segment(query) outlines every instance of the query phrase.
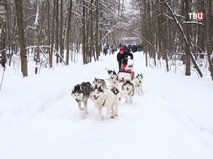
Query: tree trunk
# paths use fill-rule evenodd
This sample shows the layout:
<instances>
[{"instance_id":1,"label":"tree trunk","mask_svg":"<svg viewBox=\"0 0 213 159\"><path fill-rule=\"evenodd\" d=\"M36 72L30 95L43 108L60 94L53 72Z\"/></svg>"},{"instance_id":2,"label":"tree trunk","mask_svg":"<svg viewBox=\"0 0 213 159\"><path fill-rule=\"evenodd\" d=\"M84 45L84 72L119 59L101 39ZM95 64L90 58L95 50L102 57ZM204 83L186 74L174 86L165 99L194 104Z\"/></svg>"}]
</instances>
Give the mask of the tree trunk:
<instances>
[{"instance_id":1,"label":"tree trunk","mask_svg":"<svg viewBox=\"0 0 213 159\"><path fill-rule=\"evenodd\" d=\"M160 45L162 46L161 49L162 53L163 52L162 56L163 54L163 59L165 60L166 64L166 71L169 72L168 59L168 42L169 44L167 30L168 30L167 27L167 22L164 16L164 12L166 8L165 8L163 4L163 0L160 0L161 4L160 5L161 25L161 34L160 32L161 36Z\"/></svg>"},{"instance_id":2,"label":"tree trunk","mask_svg":"<svg viewBox=\"0 0 213 159\"><path fill-rule=\"evenodd\" d=\"M35 74L39 73L38 72L38 65L40 61L40 54L39 43L40 45L39 40L39 29L40 31L38 22L39 16L39 3L40 2L36 1L37 10L36 11L35 21L34 23L35 27L34 25L35 31L34 29L35 33L35 40L36 46L37 44L36 51L34 53L34 59L36 63L35 70Z\"/></svg>"},{"instance_id":3,"label":"tree trunk","mask_svg":"<svg viewBox=\"0 0 213 159\"><path fill-rule=\"evenodd\" d=\"M24 77L28 76L27 60L27 56L25 44L24 32L24 28L23 11L23 1L21 0L15 0L16 15L17 21L18 32L20 48L21 64L21 69L23 76Z\"/></svg>"},{"instance_id":4,"label":"tree trunk","mask_svg":"<svg viewBox=\"0 0 213 159\"><path fill-rule=\"evenodd\" d=\"M2 0L1 2L0 0L0 63L5 70L6 58L6 0Z\"/></svg>"},{"instance_id":5,"label":"tree trunk","mask_svg":"<svg viewBox=\"0 0 213 159\"><path fill-rule=\"evenodd\" d=\"M211 0L207 1L209 2L206 2L206 8L209 8L207 9L206 10L206 15L207 17L205 19L205 34L207 46L207 56L209 65L209 69L211 76L213 82L213 56L212 58L213 50L213 36L212 38L213 34L213 17L212 13L213 14L211 9L213 4Z\"/></svg>"},{"instance_id":6,"label":"tree trunk","mask_svg":"<svg viewBox=\"0 0 213 159\"><path fill-rule=\"evenodd\" d=\"M47 14L47 36L48 34L47 45L50 46L51 44L51 21L50 6L50 1L48 0L46 1L44 2L46 2ZM50 61L51 51L49 50L51 50L48 46L47 50L46 50L49 56L49 59L48 60L50 66Z\"/></svg>"},{"instance_id":7,"label":"tree trunk","mask_svg":"<svg viewBox=\"0 0 213 159\"><path fill-rule=\"evenodd\" d=\"M201 53L205 52L205 25L198 25L198 30L197 28L198 33L197 46L198 51L197 52ZM204 12L205 10L204 5L204 1L199 1L198 4L199 2L198 8L199 12L202 12L206 15ZM204 20L206 19L205 17Z\"/></svg>"},{"instance_id":8,"label":"tree trunk","mask_svg":"<svg viewBox=\"0 0 213 159\"><path fill-rule=\"evenodd\" d=\"M88 56L89 58L89 44L90 46L89 41L90 41L89 36L89 23L90 23L88 19L89 19L89 5L87 1L85 4L86 6L85 7L86 11L85 9L86 13L85 18L85 28L86 26L85 31L86 38L84 39L86 40L85 47L86 45L85 49L85 53L86 59L85 63L87 64L89 61Z\"/></svg>"},{"instance_id":9,"label":"tree trunk","mask_svg":"<svg viewBox=\"0 0 213 159\"><path fill-rule=\"evenodd\" d=\"M59 0L56 0L56 12L55 21L56 25L55 34L55 48L57 52L56 57L56 63L59 63L59 54L58 56L59 48L58 50L59 46L59 19L58 21L59 17Z\"/></svg>"},{"instance_id":10,"label":"tree trunk","mask_svg":"<svg viewBox=\"0 0 213 159\"><path fill-rule=\"evenodd\" d=\"M60 34L59 32L60 36L59 34L60 39L59 37L60 41L60 54L63 59L64 57L64 46L63 42L64 44L63 31L63 0L61 0L60 11ZM62 62L62 59L60 59L60 62Z\"/></svg>"},{"instance_id":11,"label":"tree trunk","mask_svg":"<svg viewBox=\"0 0 213 159\"><path fill-rule=\"evenodd\" d=\"M82 30L82 35L83 33L82 38L83 38L82 41L82 48L83 60L83 64L87 63L86 62L86 7L85 6L86 2L84 0L83 3L83 10L82 25L83 23Z\"/></svg>"},{"instance_id":12,"label":"tree trunk","mask_svg":"<svg viewBox=\"0 0 213 159\"><path fill-rule=\"evenodd\" d=\"M99 51L103 50L102 49L102 43L103 45L102 41L103 35L103 29L102 31L103 23L102 25L101 22L99 27L101 28L99 31ZM103 14L102 7L103 6L99 5L99 9L100 13L99 12L100 17L99 17L102 21L103 17ZM100 54L100 53L99 52L99 54Z\"/></svg>"},{"instance_id":13,"label":"tree trunk","mask_svg":"<svg viewBox=\"0 0 213 159\"><path fill-rule=\"evenodd\" d=\"M69 65L69 52L70 46L69 48L70 44L70 39L71 25L71 19L72 13L71 15L72 11L72 0L69 1L68 14L67 26L66 35L66 64Z\"/></svg>"},{"instance_id":14,"label":"tree trunk","mask_svg":"<svg viewBox=\"0 0 213 159\"><path fill-rule=\"evenodd\" d=\"M186 59L186 66L185 75L190 76L191 74L191 69L190 58L190 54L188 48L190 46L186 46L190 43L190 34L191 30L190 29L190 25L188 24L186 24L185 29L186 27L185 35L186 33L186 38L188 42L189 43L185 45ZM187 21L189 21L189 17L188 14L190 11L190 0L185 0L185 8L186 6L185 11L186 22Z\"/></svg>"},{"instance_id":15,"label":"tree trunk","mask_svg":"<svg viewBox=\"0 0 213 159\"><path fill-rule=\"evenodd\" d=\"M49 55L49 65L51 69L53 66L53 55L54 49L55 35L55 19L56 13L55 15L56 7L56 1L53 1L53 5L52 18L52 23L51 38L51 45Z\"/></svg>"},{"instance_id":16,"label":"tree trunk","mask_svg":"<svg viewBox=\"0 0 213 159\"><path fill-rule=\"evenodd\" d=\"M95 3L96 7L96 11L95 20L96 18L95 25L95 47L97 60L98 60L100 55L99 42L99 35L98 37L99 33L99 27L98 22L99 24L99 0L96 0L96 5Z\"/></svg>"}]
</instances>

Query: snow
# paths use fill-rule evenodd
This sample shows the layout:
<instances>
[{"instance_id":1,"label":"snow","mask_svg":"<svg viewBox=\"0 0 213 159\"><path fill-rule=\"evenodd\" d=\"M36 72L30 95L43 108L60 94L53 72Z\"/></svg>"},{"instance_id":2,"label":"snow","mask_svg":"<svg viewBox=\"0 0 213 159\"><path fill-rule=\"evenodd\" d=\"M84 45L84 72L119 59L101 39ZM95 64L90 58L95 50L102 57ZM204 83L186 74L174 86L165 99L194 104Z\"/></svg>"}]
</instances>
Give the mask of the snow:
<instances>
[{"instance_id":1,"label":"snow","mask_svg":"<svg viewBox=\"0 0 213 159\"><path fill-rule=\"evenodd\" d=\"M33 74L33 65L29 64L29 77L23 79L20 72L14 71L13 67L9 67L6 71L2 89L0 92L0 159L7 159L77 159L105 159L109 158L124 159L132 158L137 159L145 158L150 159L213 159L213 108L212 104L213 94L213 87L212 82L209 77L198 78L194 71L191 77L186 77L180 68L176 75L172 71L167 73L161 68L153 68L145 67L145 59L142 52L134 53L134 68L137 73L143 73L144 78L143 95L135 95L132 104L126 104L123 99L119 108L119 116L114 119L107 117L105 110L104 114L105 118L102 122L99 118L98 113L92 101L89 101L88 106L89 113L86 119L82 119L82 113L80 112L76 103L70 94L73 86L84 81L88 81L92 82L95 77L106 79L108 76L104 68L117 69L116 55L101 56L100 61L85 65L81 64L81 62L73 63L69 66L56 66L51 70L42 68L38 75Z\"/></svg>"}]
</instances>

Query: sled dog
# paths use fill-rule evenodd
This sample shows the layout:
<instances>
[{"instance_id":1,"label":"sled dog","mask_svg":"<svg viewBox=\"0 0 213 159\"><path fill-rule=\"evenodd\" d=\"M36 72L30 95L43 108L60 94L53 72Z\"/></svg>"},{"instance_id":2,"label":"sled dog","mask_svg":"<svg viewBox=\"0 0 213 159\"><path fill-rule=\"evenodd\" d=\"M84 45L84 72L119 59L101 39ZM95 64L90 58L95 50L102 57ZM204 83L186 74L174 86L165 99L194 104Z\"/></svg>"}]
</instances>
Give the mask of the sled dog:
<instances>
[{"instance_id":1,"label":"sled dog","mask_svg":"<svg viewBox=\"0 0 213 159\"><path fill-rule=\"evenodd\" d=\"M132 99L134 95L134 86L132 82L128 81L127 81L124 83L123 84L121 88L121 93L122 97L126 98L125 99L125 102L128 103L132 103Z\"/></svg>"},{"instance_id":2,"label":"sled dog","mask_svg":"<svg viewBox=\"0 0 213 159\"><path fill-rule=\"evenodd\" d=\"M102 110L104 107L107 108L107 113L110 114L110 117L113 118L118 115L118 109L119 99L117 95L112 92L112 91L108 89L96 88L92 93L92 97L96 107L98 109L98 113L101 120L103 120L104 117L102 113Z\"/></svg>"},{"instance_id":3,"label":"sled dog","mask_svg":"<svg viewBox=\"0 0 213 159\"><path fill-rule=\"evenodd\" d=\"M80 111L83 111L83 118L87 117L86 116L86 114L88 114L87 106L87 102L90 96L92 91L92 87L90 82L83 82L80 84L78 84L75 86L74 87L71 94L74 98L78 104ZM83 107L81 106L82 104L83 106Z\"/></svg>"},{"instance_id":4,"label":"sled dog","mask_svg":"<svg viewBox=\"0 0 213 159\"><path fill-rule=\"evenodd\" d=\"M107 70L107 71L109 75L109 80L108 78L111 87L113 88L114 87L118 88L118 86L119 82L117 72L116 74L115 70Z\"/></svg>"},{"instance_id":5,"label":"sled dog","mask_svg":"<svg viewBox=\"0 0 213 159\"><path fill-rule=\"evenodd\" d=\"M92 84L93 88L95 89L96 88L100 88L104 89L108 86L106 86L106 82L103 80L105 79L95 78Z\"/></svg>"},{"instance_id":6,"label":"sled dog","mask_svg":"<svg viewBox=\"0 0 213 159\"><path fill-rule=\"evenodd\" d=\"M111 87L111 91L115 94L116 97L115 102L116 107L117 105L116 109L117 109L119 104L120 104L121 98L121 93L118 88L114 87L112 89ZM117 112L117 111L118 110L114 111ZM116 117L118 115L117 113Z\"/></svg>"},{"instance_id":7,"label":"sled dog","mask_svg":"<svg viewBox=\"0 0 213 159\"><path fill-rule=\"evenodd\" d=\"M141 74L137 74L135 78L133 80L135 90L135 94L136 93L140 95L143 91L142 92L143 80L143 75Z\"/></svg>"}]
</instances>

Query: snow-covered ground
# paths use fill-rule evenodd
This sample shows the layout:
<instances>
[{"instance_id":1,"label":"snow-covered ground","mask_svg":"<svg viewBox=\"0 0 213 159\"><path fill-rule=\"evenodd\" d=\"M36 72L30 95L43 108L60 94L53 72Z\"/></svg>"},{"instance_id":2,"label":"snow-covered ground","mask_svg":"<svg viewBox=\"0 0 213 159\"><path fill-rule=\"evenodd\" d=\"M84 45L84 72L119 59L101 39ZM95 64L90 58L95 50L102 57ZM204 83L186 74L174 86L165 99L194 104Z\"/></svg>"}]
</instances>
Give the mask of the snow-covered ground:
<instances>
[{"instance_id":1,"label":"snow-covered ground","mask_svg":"<svg viewBox=\"0 0 213 159\"><path fill-rule=\"evenodd\" d=\"M180 71L176 74L171 72L167 73L162 69L145 67L144 55L140 52L134 54L135 58L135 69L136 73L143 73L144 79L143 96L135 95L133 99L133 104L125 104L123 99L119 108L119 116L114 119L108 118L104 112L105 117L103 121L100 121L97 110L90 100L88 106L89 114L85 120L82 119L82 115L79 110L76 103L70 94L73 86L84 81L93 81L94 77L104 78L108 77L105 68L117 69L116 55L102 56L100 61L85 65L79 63L68 66L58 66L51 70L41 69L39 75L33 75L33 68L30 66L30 76L26 78L22 78L19 72L15 72L12 67L6 70L3 86L0 92L0 159L98 159L176 159L213 159L213 84L209 77L199 78L195 75L188 77L184 76Z\"/></svg>"}]
</instances>

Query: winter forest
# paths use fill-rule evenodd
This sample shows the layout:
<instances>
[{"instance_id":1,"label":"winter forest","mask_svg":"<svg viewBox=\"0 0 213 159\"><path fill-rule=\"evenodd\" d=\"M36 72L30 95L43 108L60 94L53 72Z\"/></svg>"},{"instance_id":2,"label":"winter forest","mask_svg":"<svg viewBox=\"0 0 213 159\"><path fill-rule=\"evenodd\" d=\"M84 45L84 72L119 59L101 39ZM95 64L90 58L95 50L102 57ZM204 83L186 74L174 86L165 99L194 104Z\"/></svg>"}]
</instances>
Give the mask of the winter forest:
<instances>
[{"instance_id":1,"label":"winter forest","mask_svg":"<svg viewBox=\"0 0 213 159\"><path fill-rule=\"evenodd\" d=\"M0 159L139 159L213 159L213 84L213 0L0 0Z\"/></svg>"},{"instance_id":2,"label":"winter forest","mask_svg":"<svg viewBox=\"0 0 213 159\"><path fill-rule=\"evenodd\" d=\"M167 71L170 71L170 63L176 66L176 60L181 60L185 66L185 75L190 76L192 67L197 72L199 77L203 77L203 67L209 71L213 80L213 58L212 54L213 46L213 5L211 0L114 0L34 0L0 0L0 8L1 50L0 54L1 58L1 64L6 63L9 67L14 56L18 56L21 61L21 70L23 77L28 76L28 54L34 54L35 70L36 74L39 65L48 64L48 68L52 68L54 63L61 63L67 65L76 60L76 55L81 52L84 64L90 63L92 59L98 60L104 46L117 46L122 43L122 37L140 37L139 43L143 46L146 59L146 66L156 67L163 59ZM195 18L197 12L202 12L204 19Z\"/></svg>"}]
</instances>

